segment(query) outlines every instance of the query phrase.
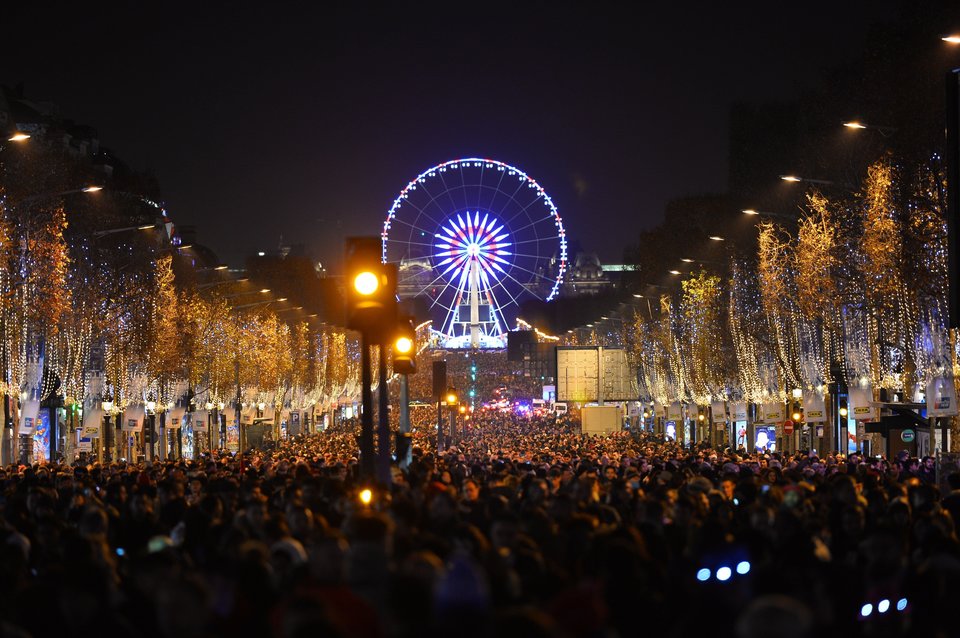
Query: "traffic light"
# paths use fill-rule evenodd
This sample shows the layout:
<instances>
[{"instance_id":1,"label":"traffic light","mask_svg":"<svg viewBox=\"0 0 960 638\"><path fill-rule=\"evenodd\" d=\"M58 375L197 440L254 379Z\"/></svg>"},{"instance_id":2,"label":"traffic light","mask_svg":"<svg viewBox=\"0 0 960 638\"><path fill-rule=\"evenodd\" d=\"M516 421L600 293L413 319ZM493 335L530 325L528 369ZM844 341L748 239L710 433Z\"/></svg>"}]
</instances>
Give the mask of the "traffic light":
<instances>
[{"instance_id":1,"label":"traffic light","mask_svg":"<svg viewBox=\"0 0 960 638\"><path fill-rule=\"evenodd\" d=\"M362 332L375 343L383 343L392 338L396 322L397 304L396 296L397 278L395 265L381 263L381 240L375 237L352 237L346 239L347 309L347 327Z\"/></svg>"},{"instance_id":2,"label":"traffic light","mask_svg":"<svg viewBox=\"0 0 960 638\"><path fill-rule=\"evenodd\" d=\"M403 317L399 320L393 343L393 372L396 374L412 374L416 372L416 334L409 317Z\"/></svg>"}]
</instances>

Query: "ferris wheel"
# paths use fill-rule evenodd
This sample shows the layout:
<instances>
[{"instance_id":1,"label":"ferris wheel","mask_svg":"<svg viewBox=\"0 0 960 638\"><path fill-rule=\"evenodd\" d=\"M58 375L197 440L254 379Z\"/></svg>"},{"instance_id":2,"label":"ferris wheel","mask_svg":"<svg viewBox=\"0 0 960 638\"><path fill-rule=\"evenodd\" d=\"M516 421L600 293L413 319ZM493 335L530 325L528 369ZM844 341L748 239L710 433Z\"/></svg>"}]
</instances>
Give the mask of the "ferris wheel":
<instances>
[{"instance_id":1,"label":"ferris wheel","mask_svg":"<svg viewBox=\"0 0 960 638\"><path fill-rule=\"evenodd\" d=\"M449 161L423 171L403 189L390 207L382 232L382 261L398 265L398 292L400 297L425 299L444 348L505 347L508 330L523 300L535 298L548 301L557 296L565 270L567 242L564 227L553 200L536 181L515 167L490 159L469 158Z\"/></svg>"}]
</instances>

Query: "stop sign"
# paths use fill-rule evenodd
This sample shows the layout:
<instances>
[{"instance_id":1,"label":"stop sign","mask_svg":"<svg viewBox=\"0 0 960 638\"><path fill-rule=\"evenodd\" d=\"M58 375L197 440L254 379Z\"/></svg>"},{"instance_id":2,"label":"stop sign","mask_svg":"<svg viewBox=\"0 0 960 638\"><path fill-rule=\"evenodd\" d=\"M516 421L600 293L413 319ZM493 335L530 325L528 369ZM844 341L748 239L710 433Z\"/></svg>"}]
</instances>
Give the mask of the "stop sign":
<instances>
[{"instance_id":1,"label":"stop sign","mask_svg":"<svg viewBox=\"0 0 960 638\"><path fill-rule=\"evenodd\" d=\"M790 420L786 420L783 425L783 430L784 434L789 435L793 434L794 430L794 423Z\"/></svg>"}]
</instances>

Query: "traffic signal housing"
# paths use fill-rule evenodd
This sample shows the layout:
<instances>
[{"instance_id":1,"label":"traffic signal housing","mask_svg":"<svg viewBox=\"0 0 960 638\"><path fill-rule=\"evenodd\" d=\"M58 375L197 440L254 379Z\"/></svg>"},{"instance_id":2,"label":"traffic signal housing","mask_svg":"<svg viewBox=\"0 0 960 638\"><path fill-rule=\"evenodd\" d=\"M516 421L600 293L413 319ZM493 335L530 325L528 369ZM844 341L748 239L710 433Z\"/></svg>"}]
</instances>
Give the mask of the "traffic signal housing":
<instances>
[{"instance_id":1,"label":"traffic signal housing","mask_svg":"<svg viewBox=\"0 0 960 638\"><path fill-rule=\"evenodd\" d=\"M398 374L414 374L416 370L416 357L417 351L415 330L408 316L402 317L398 323L393 344L393 373Z\"/></svg>"},{"instance_id":2,"label":"traffic signal housing","mask_svg":"<svg viewBox=\"0 0 960 638\"><path fill-rule=\"evenodd\" d=\"M381 260L381 240L375 237L351 237L346 240L346 269L347 327L359 331L376 343L385 343L393 337L397 319L397 272L395 264L384 264Z\"/></svg>"}]
</instances>

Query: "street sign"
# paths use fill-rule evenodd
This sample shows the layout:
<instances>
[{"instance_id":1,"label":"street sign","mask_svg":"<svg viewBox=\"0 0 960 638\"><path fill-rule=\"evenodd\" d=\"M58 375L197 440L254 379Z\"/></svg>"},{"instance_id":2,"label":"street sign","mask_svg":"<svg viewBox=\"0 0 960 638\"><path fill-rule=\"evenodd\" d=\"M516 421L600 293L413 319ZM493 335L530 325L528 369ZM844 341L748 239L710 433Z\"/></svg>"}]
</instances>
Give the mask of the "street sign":
<instances>
[{"instance_id":1,"label":"street sign","mask_svg":"<svg viewBox=\"0 0 960 638\"><path fill-rule=\"evenodd\" d=\"M912 442L915 438L915 434L914 430L910 429L906 429L901 432L900 437L902 441L907 443Z\"/></svg>"},{"instance_id":2,"label":"street sign","mask_svg":"<svg viewBox=\"0 0 960 638\"><path fill-rule=\"evenodd\" d=\"M790 420L786 420L783 425L783 431L785 435L792 435L794 432L794 423Z\"/></svg>"}]
</instances>

